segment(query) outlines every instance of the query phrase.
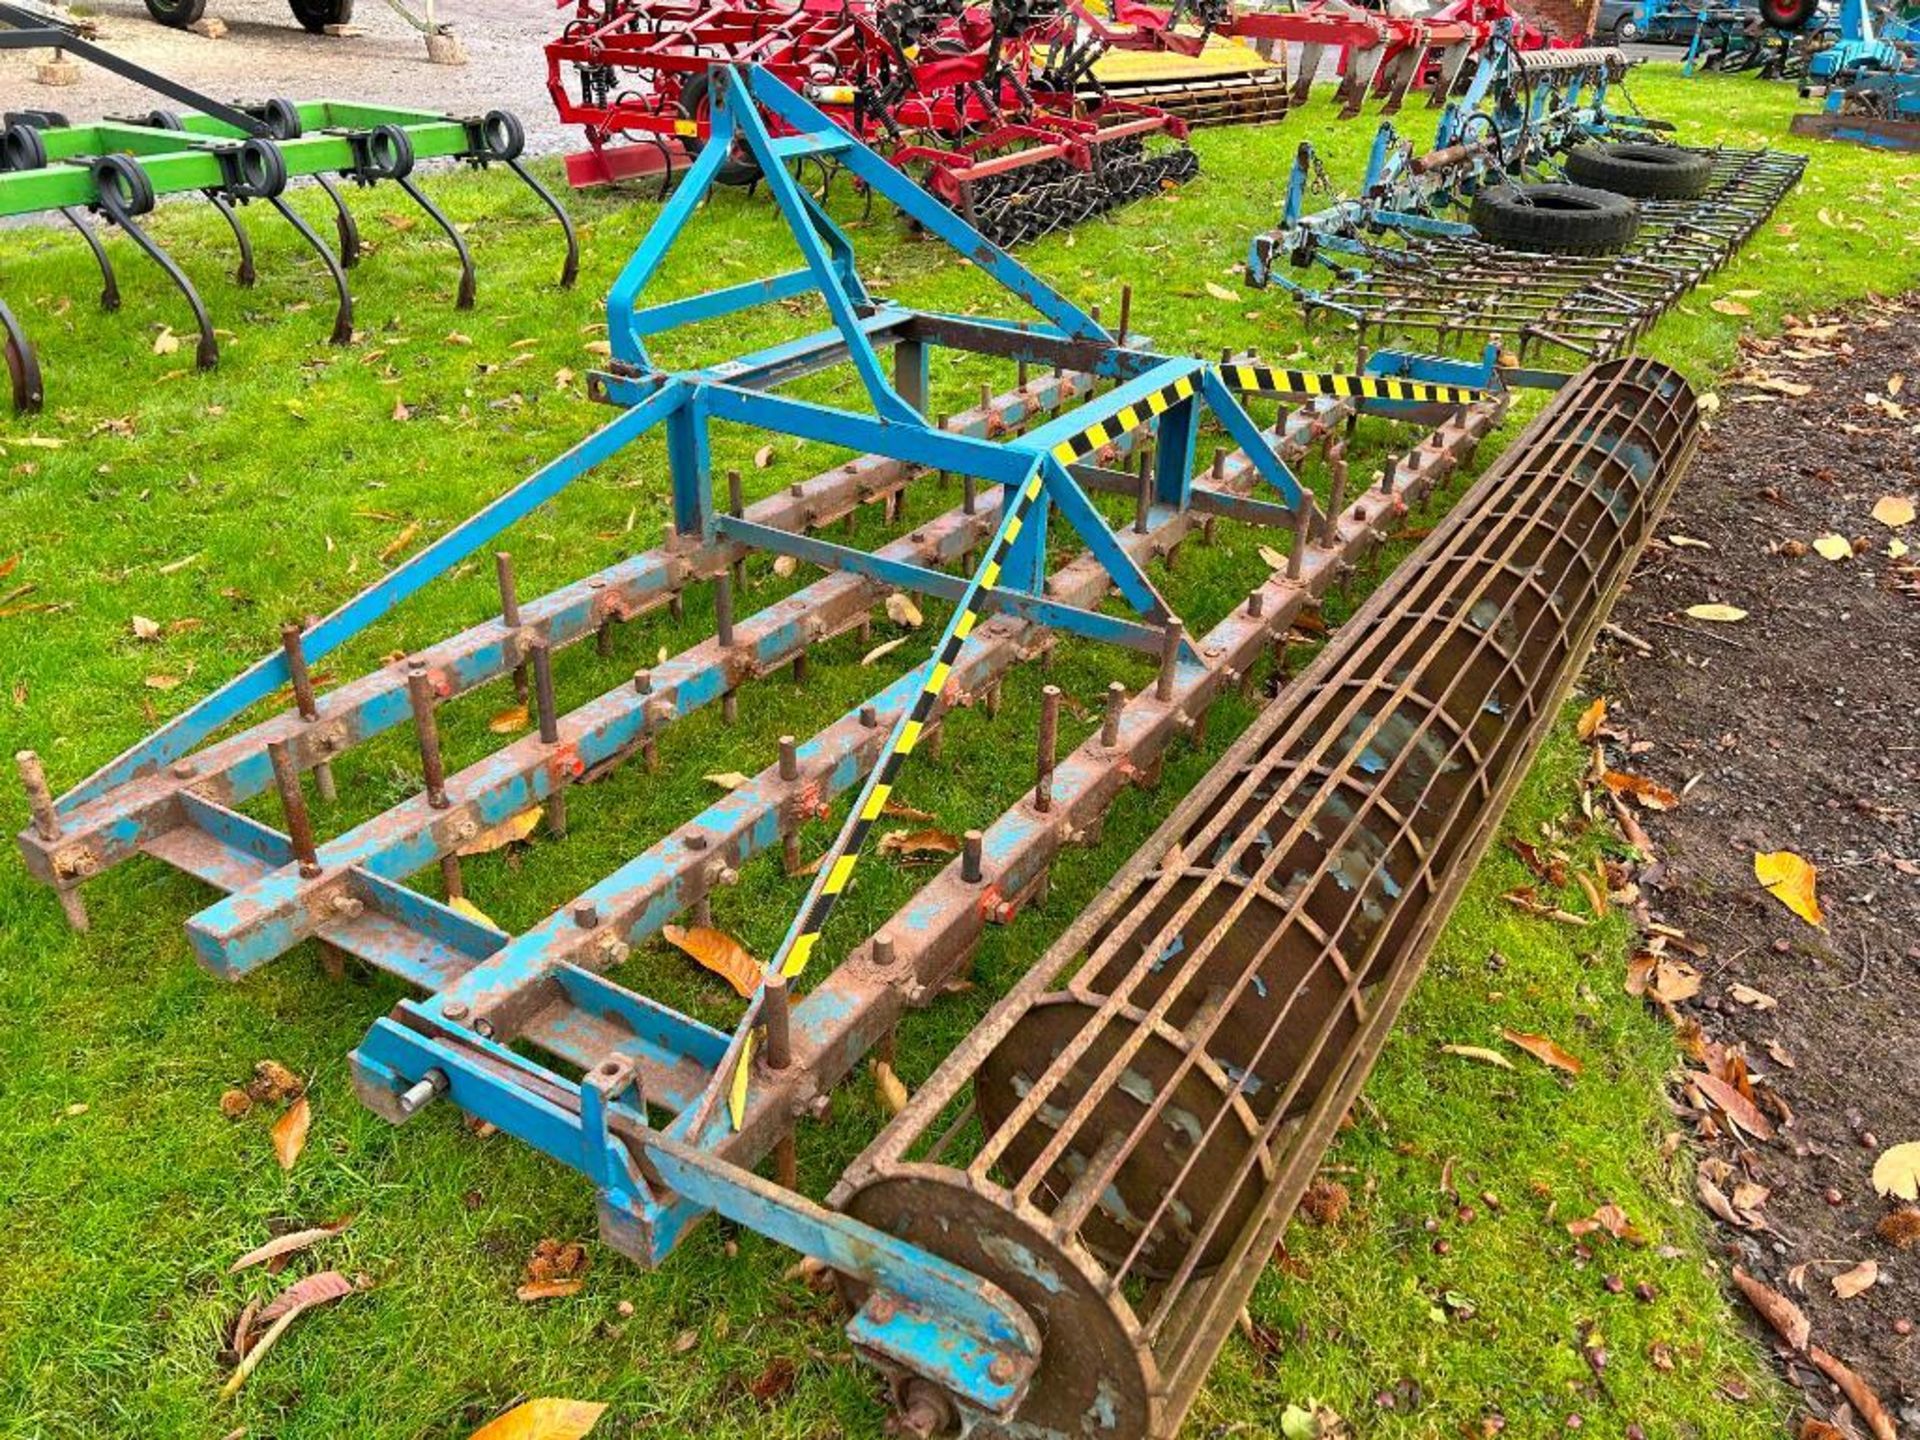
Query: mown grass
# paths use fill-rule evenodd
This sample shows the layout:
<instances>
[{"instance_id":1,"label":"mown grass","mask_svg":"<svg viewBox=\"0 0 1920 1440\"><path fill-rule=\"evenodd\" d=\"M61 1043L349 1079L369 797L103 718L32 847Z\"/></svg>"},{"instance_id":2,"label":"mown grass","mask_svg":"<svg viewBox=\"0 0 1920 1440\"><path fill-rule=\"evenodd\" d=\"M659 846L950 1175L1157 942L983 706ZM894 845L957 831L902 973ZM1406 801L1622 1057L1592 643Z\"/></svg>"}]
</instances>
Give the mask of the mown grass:
<instances>
[{"instance_id":1,"label":"mown grass","mask_svg":"<svg viewBox=\"0 0 1920 1440\"><path fill-rule=\"evenodd\" d=\"M0 865L0 1274L0 1434L11 1436L459 1437L518 1395L548 1392L613 1402L597 1435L876 1435L876 1382L848 1361L831 1308L783 1277L788 1255L712 1224L654 1274L598 1250L581 1297L533 1307L512 1298L524 1259L540 1237L592 1234L590 1188L505 1138L478 1139L442 1108L395 1132L352 1101L345 1053L402 992L380 976L327 980L309 947L230 987L194 966L180 924L209 894L144 861L89 886L94 931L76 938L16 863ZM599 334L597 300L655 212L621 197L575 197L589 260L577 294L553 288L558 252L530 197L500 176L434 181L481 256L481 307L456 316L447 257L386 191L359 200L376 251L355 277L364 340L343 353L324 346L323 278L263 220L263 284L250 294L214 277L229 255L213 217L169 206L154 227L192 265L229 336L219 372L197 377L152 342L180 305L126 250L127 309L102 317L80 247L58 231L7 234L6 296L43 344L51 412L0 428L0 559L19 554L10 605L52 605L0 617L0 722L7 748L38 747L58 785L71 783L266 649L280 618L329 609L368 581L405 525L435 535L603 421L577 379ZM1670 1038L1621 992L1622 922L1575 930L1521 917L1498 898L1523 872L1498 850L1476 878L1329 1168L1354 1197L1338 1224L1297 1227L1252 1305L1279 1352L1231 1340L1190 1425L1194 1434L1274 1434L1288 1404L1326 1403L1373 1435L1562 1433L1576 1413L1598 1433L1732 1437L1778 1433L1785 1405L1719 1293L1680 1162L1660 1159ZM1027 261L1078 300L1114 303L1122 280L1136 285L1136 325L1169 350L1236 346L1340 362L1351 342L1271 295L1221 302L1250 234L1272 222L1294 145L1312 134L1336 176L1356 175L1372 124L1335 124L1324 98L1272 130L1203 133L1201 181L1026 252ZM1823 146L1801 187L1745 254L1659 326L1648 346L1707 384L1732 364L1740 331L1920 280L1915 161ZM633 767L574 797L572 838L470 864L472 892L509 929L537 920L715 795L702 774L766 765L777 734L815 730L916 658L913 641L869 671L849 640L829 648L805 690L772 681L746 692L737 727L702 716L669 732L658 776ZM1159 792L1124 796L1099 847L1062 860L1049 903L986 940L977 985L904 1027L899 1065L914 1083L1072 916L1253 712L1223 703L1204 747L1179 751ZM276 1222L357 1216L321 1258L371 1283L342 1306L301 1320L235 1402L218 1401L222 1331L243 1301L277 1282L224 1270ZM512 536L527 595L652 543L667 513L662 449L644 443ZM902 797L956 829L988 820L1020 790L1039 676L1020 675L999 720L959 715L943 758L917 757ZM1689 137L1787 145L1788 88L1652 71L1634 92ZM785 266L767 209L728 193L702 213L667 282L680 292ZM265 1118L222 1119L218 1095L269 1055L313 1078L314 1139L290 1177L273 1163ZM950 309L986 298L952 257L878 217L855 231L877 289ZM342 678L489 614L490 579L478 565L433 590L322 668ZM709 632L700 601L625 629L607 661L576 649L560 667L564 705ZM1227 530L1160 581L1189 621L1209 625L1262 571L1251 534ZM346 760L329 832L389 805L416 783L411 748L396 736ZM871 1086L854 1082L801 1148L804 1188L821 1193L881 1120ZM765 952L800 889L763 862L716 904L716 920ZM1507 821L1514 834L1572 816L1581 755L1564 733L1550 744ZM1587 1064L1572 1082L1523 1059L1513 1073L1440 1054L1441 1043L1492 1045L1501 1026L1553 1035ZM634 968L660 994L724 1023L738 1002L671 953L648 949ZM755 494L816 472L835 457L782 441L768 469L748 463L759 436L720 435L717 462L745 466ZM834 932L844 943L888 915L915 883L900 867L870 865ZM1563 1224L1608 1200L1623 1206L1651 1243L1578 1258ZM1050 677L1084 702L1141 667L1111 653L1066 646ZM448 711L455 763L485 752L492 694ZM776 311L698 337L708 356L809 323ZM992 372L943 359L934 369L940 408L960 409ZM749 1392L778 1360L794 1366L792 1389L764 1406ZM759 606L794 585L756 566L743 606ZM1709 310L1712 295L1753 289L1748 320ZM1440 1192L1444 1173L1478 1215L1464 1222ZM160 641L135 639L134 613L160 621ZM1607 1352L1602 1382L1582 1349Z\"/></svg>"}]
</instances>

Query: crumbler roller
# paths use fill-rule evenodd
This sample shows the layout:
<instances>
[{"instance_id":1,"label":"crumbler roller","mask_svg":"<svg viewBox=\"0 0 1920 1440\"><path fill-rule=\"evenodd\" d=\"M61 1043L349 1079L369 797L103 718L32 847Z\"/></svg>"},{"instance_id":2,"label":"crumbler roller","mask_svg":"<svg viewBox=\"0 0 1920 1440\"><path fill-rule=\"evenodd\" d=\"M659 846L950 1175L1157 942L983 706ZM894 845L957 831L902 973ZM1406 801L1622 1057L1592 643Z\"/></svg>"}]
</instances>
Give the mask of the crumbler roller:
<instances>
[{"instance_id":1,"label":"crumbler roller","mask_svg":"<svg viewBox=\"0 0 1920 1440\"><path fill-rule=\"evenodd\" d=\"M829 1203L997 1285L1026 1310L1042 1337L1039 1368L1017 1415L981 1422L990 1434L1164 1436L1175 1433L1394 1021L1698 438L1696 400L1674 370L1640 359L1602 363L1575 378L1212 771L1033 970L1000 1002L845 1174ZM922 1429L961 1417L923 1380L895 1375L899 1398Z\"/></svg>"}]
</instances>

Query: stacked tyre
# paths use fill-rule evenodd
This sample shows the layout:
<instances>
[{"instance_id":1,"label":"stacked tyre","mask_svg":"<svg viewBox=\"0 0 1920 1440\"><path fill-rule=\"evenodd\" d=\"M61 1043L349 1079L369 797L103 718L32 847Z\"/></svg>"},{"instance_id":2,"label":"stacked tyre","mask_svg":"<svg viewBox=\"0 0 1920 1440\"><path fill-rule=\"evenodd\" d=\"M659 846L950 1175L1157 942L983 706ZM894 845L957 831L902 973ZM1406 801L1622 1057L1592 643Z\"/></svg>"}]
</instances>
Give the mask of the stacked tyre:
<instances>
[{"instance_id":1,"label":"stacked tyre","mask_svg":"<svg viewBox=\"0 0 1920 1440\"><path fill-rule=\"evenodd\" d=\"M1711 184L1712 160L1707 154L1678 147L1636 142L1611 142L1577 145L1567 154L1564 167L1570 183L1508 184L1485 189L1474 197L1471 222L1484 240L1504 248L1552 254L1599 255L1622 251L1639 232L1641 200L1684 200L1698 198Z\"/></svg>"}]
</instances>

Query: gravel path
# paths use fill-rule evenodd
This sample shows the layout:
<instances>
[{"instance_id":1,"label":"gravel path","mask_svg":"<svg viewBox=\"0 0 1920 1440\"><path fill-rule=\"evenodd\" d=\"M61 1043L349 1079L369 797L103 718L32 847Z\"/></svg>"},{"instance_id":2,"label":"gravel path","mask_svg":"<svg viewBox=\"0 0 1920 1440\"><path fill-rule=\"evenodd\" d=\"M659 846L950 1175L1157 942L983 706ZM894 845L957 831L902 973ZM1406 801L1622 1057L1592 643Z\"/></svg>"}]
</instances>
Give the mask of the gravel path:
<instances>
[{"instance_id":1,"label":"gravel path","mask_svg":"<svg viewBox=\"0 0 1920 1440\"><path fill-rule=\"evenodd\" d=\"M453 26L469 57L464 67L437 66L427 62L423 37L379 0L359 0L353 24L364 33L347 37L315 37L300 29L283 0L210 0L206 14L227 24L226 37L214 41L152 22L141 0L95 0L81 10L100 27L100 40L115 52L219 98L352 99L463 113L501 107L515 111L526 124L530 152L556 154L577 145L577 133L559 125L545 90L543 43L558 27L558 15L545 0L512 0L497 5L478 0L441 0L437 18ZM45 52L0 54L0 92L6 108L53 108L76 120L148 110L162 103L129 82L84 64L78 85L48 88L35 82L35 68Z\"/></svg>"}]
</instances>

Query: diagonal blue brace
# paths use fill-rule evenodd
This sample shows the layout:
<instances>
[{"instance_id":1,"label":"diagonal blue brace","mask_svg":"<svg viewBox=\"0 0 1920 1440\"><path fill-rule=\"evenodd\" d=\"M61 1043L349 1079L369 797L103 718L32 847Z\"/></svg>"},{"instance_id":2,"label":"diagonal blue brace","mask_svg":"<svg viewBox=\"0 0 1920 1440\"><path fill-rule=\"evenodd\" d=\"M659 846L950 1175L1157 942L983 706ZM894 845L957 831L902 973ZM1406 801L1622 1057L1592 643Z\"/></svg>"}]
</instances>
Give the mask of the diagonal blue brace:
<instances>
[{"instance_id":1,"label":"diagonal blue brace","mask_svg":"<svg viewBox=\"0 0 1920 1440\"><path fill-rule=\"evenodd\" d=\"M306 631L303 637L304 655L310 663L332 652L429 583L478 550L686 404L692 390L685 382L671 379L645 399L448 532ZM211 733L292 681L285 653L277 651L210 694L62 796L58 808L66 813L127 781L155 771L184 756Z\"/></svg>"}]
</instances>

